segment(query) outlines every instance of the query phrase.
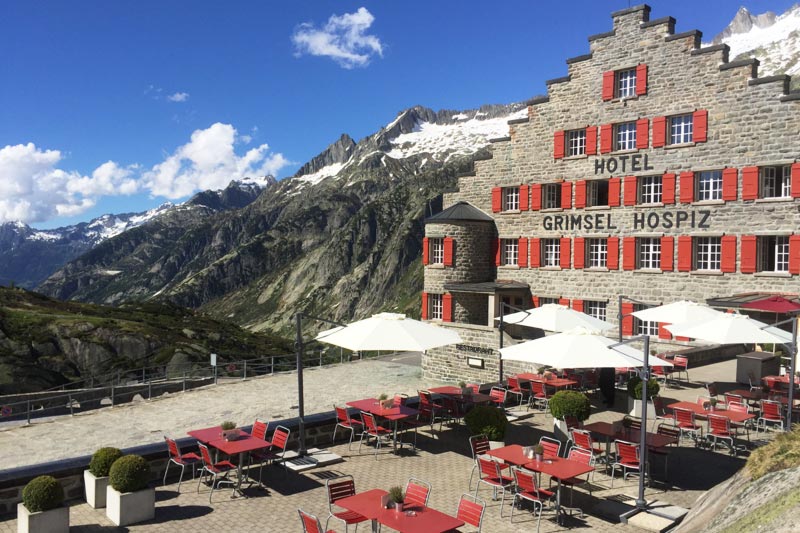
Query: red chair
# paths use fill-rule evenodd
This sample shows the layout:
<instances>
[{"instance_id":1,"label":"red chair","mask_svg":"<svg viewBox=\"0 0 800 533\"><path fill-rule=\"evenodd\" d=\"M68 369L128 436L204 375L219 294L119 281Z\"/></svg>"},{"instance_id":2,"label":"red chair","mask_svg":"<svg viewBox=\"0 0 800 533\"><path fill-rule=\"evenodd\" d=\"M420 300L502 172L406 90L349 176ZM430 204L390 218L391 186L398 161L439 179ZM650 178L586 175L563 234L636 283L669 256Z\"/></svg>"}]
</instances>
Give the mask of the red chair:
<instances>
[{"instance_id":1,"label":"red chair","mask_svg":"<svg viewBox=\"0 0 800 533\"><path fill-rule=\"evenodd\" d=\"M664 457L664 475L665 479L668 479L668 461L669 453L668 446L662 447L658 447L648 446L648 453L654 456ZM673 425L663 423L659 424L656 432L661 435L669 436L674 438L679 442L681 435L680 429L679 429ZM673 446L678 446L677 441Z\"/></svg>"},{"instance_id":2,"label":"red chair","mask_svg":"<svg viewBox=\"0 0 800 533\"><path fill-rule=\"evenodd\" d=\"M405 495L404 504L409 505L416 505L423 508L427 507L428 502L431 490L431 486L428 482L414 478L409 478L405 490Z\"/></svg>"},{"instance_id":3,"label":"red chair","mask_svg":"<svg viewBox=\"0 0 800 533\"><path fill-rule=\"evenodd\" d=\"M332 442L335 442L337 427L342 427L346 430L350 430L350 437L348 446L348 450L351 450L352 442L356 429L360 434L363 430L363 424L361 421L351 417L350 416L346 408L340 407L334 405L337 417L337 423L334 429Z\"/></svg>"},{"instance_id":4,"label":"red chair","mask_svg":"<svg viewBox=\"0 0 800 533\"><path fill-rule=\"evenodd\" d=\"M468 486L468 490L471 490L471 482L474 474L478 467L477 458L490 450L490 443L488 437L484 433L479 435L471 436L469 440L470 447L472 454L474 465L471 472ZM500 463L501 469L507 468L511 465L504 463Z\"/></svg>"},{"instance_id":5,"label":"red chair","mask_svg":"<svg viewBox=\"0 0 800 533\"><path fill-rule=\"evenodd\" d=\"M299 514L303 528L303 533L337 533L333 530L329 530L325 531L322 526L317 517L305 512L301 509L297 509Z\"/></svg>"},{"instance_id":6,"label":"red chair","mask_svg":"<svg viewBox=\"0 0 800 533\"><path fill-rule=\"evenodd\" d=\"M463 494L460 498L456 513L456 517L467 524L477 527L477 533L480 533L482 525L482 520L485 510L485 502L481 499L468 494Z\"/></svg>"},{"instance_id":7,"label":"red chair","mask_svg":"<svg viewBox=\"0 0 800 533\"><path fill-rule=\"evenodd\" d=\"M752 418L743 422L731 422L732 427L738 435L742 435L740 430L744 430L748 441L750 441L749 431L753 426ZM745 404L732 401L728 403L727 407L731 412L749 413L750 411L749 407Z\"/></svg>"},{"instance_id":8,"label":"red chair","mask_svg":"<svg viewBox=\"0 0 800 533\"><path fill-rule=\"evenodd\" d=\"M365 434L369 442L369 437L376 437L375 457L377 461L377 454L381 446L381 441L385 438L391 438L393 434L391 430L377 424L374 414L363 412L361 414L364 425L364 429L361 436L358 453L360 453L361 446L363 442Z\"/></svg>"},{"instance_id":9,"label":"red chair","mask_svg":"<svg viewBox=\"0 0 800 533\"><path fill-rule=\"evenodd\" d=\"M670 421L674 426L675 422L675 417L673 413L667 413L663 398L660 396L654 396L651 400L653 404L655 415L654 425L657 420L661 420Z\"/></svg>"},{"instance_id":10,"label":"red chair","mask_svg":"<svg viewBox=\"0 0 800 533\"><path fill-rule=\"evenodd\" d=\"M537 515L537 532L538 532L542 513L544 506L544 502L553 500L555 493L549 490L538 487L535 477L535 473L518 467L513 467L512 471L516 488L512 503L511 520L513 524L513 515L517 500L521 499L529 501L534 504L534 511ZM501 517L502 515L502 506L501 508ZM538 508L538 513L535 512Z\"/></svg>"},{"instance_id":11,"label":"red chair","mask_svg":"<svg viewBox=\"0 0 800 533\"><path fill-rule=\"evenodd\" d=\"M211 503L211 499L214 491L219 485L225 483L233 485L234 494L236 489L237 481L228 478L228 474L232 471L236 470L236 466L229 461L220 461L215 464L212 460L207 446L203 444L198 444L203 465L200 475L200 480L198 484L197 491L199 493L201 484L206 476L206 474L211 477L211 491L209 497L209 503Z\"/></svg>"},{"instance_id":12,"label":"red chair","mask_svg":"<svg viewBox=\"0 0 800 533\"><path fill-rule=\"evenodd\" d=\"M165 436L164 438L168 446L169 460L165 468L163 483L165 486L169 466L173 463L181 467L181 471L178 486L178 492L180 492L180 487L186 465L192 467L192 479L194 479L196 465L201 462L201 457L194 453L181 453L180 449L175 440Z\"/></svg>"},{"instance_id":13,"label":"red chair","mask_svg":"<svg viewBox=\"0 0 800 533\"><path fill-rule=\"evenodd\" d=\"M273 463L282 463L285 468L285 455L288 445L290 434L290 430L283 426L278 426L274 431L271 442L271 447L266 452L263 461Z\"/></svg>"},{"instance_id":14,"label":"red chair","mask_svg":"<svg viewBox=\"0 0 800 533\"><path fill-rule=\"evenodd\" d=\"M519 405L522 405L523 402L527 393L527 391L521 387L520 381L514 376L509 376L507 380L507 394L511 394L515 395L519 397Z\"/></svg>"},{"instance_id":15,"label":"red chair","mask_svg":"<svg viewBox=\"0 0 800 533\"><path fill-rule=\"evenodd\" d=\"M707 417L708 426L707 433L707 438L712 441L714 451L718 440L727 441L731 455L736 455L741 448L734 445L734 435L731 429L730 419L726 417L709 413Z\"/></svg>"},{"instance_id":16,"label":"red chair","mask_svg":"<svg viewBox=\"0 0 800 533\"><path fill-rule=\"evenodd\" d=\"M670 374L674 373L678 374L679 377L681 373L686 373L686 381L689 382L688 368L689 362L687 356L676 355L672 361L673 365L672 370Z\"/></svg>"},{"instance_id":17,"label":"red chair","mask_svg":"<svg viewBox=\"0 0 800 533\"><path fill-rule=\"evenodd\" d=\"M544 455L555 457L559 457L561 449L561 443L559 440L546 436L542 436L539 441L539 445L543 447L544 451Z\"/></svg>"},{"instance_id":18,"label":"red chair","mask_svg":"<svg viewBox=\"0 0 800 533\"><path fill-rule=\"evenodd\" d=\"M498 489L502 491L501 506L501 519L503 516L503 509L506 490L511 491L514 485L514 478L502 474L500 464L496 461L490 458L483 456L478 456L477 460L479 467L480 477L476 486L475 493L476 498L481 484L486 484L494 489L494 499L496 499Z\"/></svg>"},{"instance_id":19,"label":"red chair","mask_svg":"<svg viewBox=\"0 0 800 533\"><path fill-rule=\"evenodd\" d=\"M597 460L604 454L604 450L595 444L589 431L577 428L572 430L571 435L571 439L573 443L573 447L586 451L592 455L592 464L596 464Z\"/></svg>"},{"instance_id":20,"label":"red chair","mask_svg":"<svg viewBox=\"0 0 800 533\"><path fill-rule=\"evenodd\" d=\"M537 381L532 381L531 384L532 390L532 394L529 399L528 407L544 404L544 407L540 409L546 412L549 410L549 396L543 382Z\"/></svg>"},{"instance_id":21,"label":"red chair","mask_svg":"<svg viewBox=\"0 0 800 533\"><path fill-rule=\"evenodd\" d=\"M590 478L593 474L593 472L589 472L586 479L575 477L561 479L562 485L570 487L570 506L572 505L573 489L576 486L586 484L590 495L591 493L592 487L590 483ZM569 452L568 459L580 462L589 466L593 466L592 458L592 454L585 450L573 447ZM552 488L552 477L550 481Z\"/></svg>"},{"instance_id":22,"label":"red chair","mask_svg":"<svg viewBox=\"0 0 800 533\"><path fill-rule=\"evenodd\" d=\"M329 514L324 527L327 531L329 520L332 518L342 521L345 526L345 533L350 525L355 523L357 528L357 524L369 520L364 516L352 510L335 511L334 506L338 500L348 497L356 495L354 479L352 475L344 475L335 478L326 480L326 489L328 497L329 509Z\"/></svg>"},{"instance_id":23,"label":"red chair","mask_svg":"<svg viewBox=\"0 0 800 533\"><path fill-rule=\"evenodd\" d=\"M262 466L259 470L259 485L261 485L263 466L267 462L271 459L269 449L251 451L248 455L248 474L253 462L263 465ZM257 419L254 423L251 430L251 436L266 441L269 428L269 422L265 422Z\"/></svg>"},{"instance_id":24,"label":"red chair","mask_svg":"<svg viewBox=\"0 0 800 533\"><path fill-rule=\"evenodd\" d=\"M689 410L680 408L674 408L673 411L675 418L675 425L679 428L681 436L688 434L695 442L696 446L702 438L703 434L702 427L696 423L695 413Z\"/></svg>"},{"instance_id":25,"label":"red chair","mask_svg":"<svg viewBox=\"0 0 800 533\"><path fill-rule=\"evenodd\" d=\"M501 387L492 387L489 395L492 402L497 406L501 408L505 406L507 390Z\"/></svg>"},{"instance_id":26,"label":"red chair","mask_svg":"<svg viewBox=\"0 0 800 533\"><path fill-rule=\"evenodd\" d=\"M473 392L473 394L479 394L480 392L480 386L477 384L467 384L467 387L471 389Z\"/></svg>"},{"instance_id":27,"label":"red chair","mask_svg":"<svg viewBox=\"0 0 800 533\"><path fill-rule=\"evenodd\" d=\"M393 406L396 407L405 406L408 399L408 395L404 393L396 393L393 398Z\"/></svg>"},{"instance_id":28,"label":"red chair","mask_svg":"<svg viewBox=\"0 0 800 533\"><path fill-rule=\"evenodd\" d=\"M757 435L760 431L760 428L763 426L765 433L767 429L767 423L778 425L783 432L784 426L784 422L781 409L781 403L776 401L766 400L761 400L761 413L756 422L756 429Z\"/></svg>"},{"instance_id":29,"label":"red chair","mask_svg":"<svg viewBox=\"0 0 800 533\"><path fill-rule=\"evenodd\" d=\"M614 477L617 467L621 467L623 471L623 480L625 480L630 470L634 470L641 475L641 467L639 455L639 445L626 441L616 440L615 443L616 458L615 462L611 464L611 486L613 489Z\"/></svg>"}]
</instances>

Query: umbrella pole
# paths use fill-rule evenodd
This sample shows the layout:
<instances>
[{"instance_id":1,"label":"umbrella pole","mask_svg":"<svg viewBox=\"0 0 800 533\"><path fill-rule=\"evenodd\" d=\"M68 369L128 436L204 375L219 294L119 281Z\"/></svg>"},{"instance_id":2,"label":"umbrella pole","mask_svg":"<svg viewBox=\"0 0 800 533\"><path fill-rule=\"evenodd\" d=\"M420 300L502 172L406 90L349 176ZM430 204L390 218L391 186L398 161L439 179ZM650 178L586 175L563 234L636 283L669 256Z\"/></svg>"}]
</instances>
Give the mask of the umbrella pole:
<instances>
[{"instance_id":1,"label":"umbrella pole","mask_svg":"<svg viewBox=\"0 0 800 533\"><path fill-rule=\"evenodd\" d=\"M646 334L643 339L643 367L641 371L642 387L642 403L639 460L640 465L639 486L639 493L636 502L637 509L646 510L647 503L644 498L645 485L644 487L646 472L649 470L647 464L647 431L648 391L648 382L650 373L649 364L649 349L650 339Z\"/></svg>"},{"instance_id":2,"label":"umbrella pole","mask_svg":"<svg viewBox=\"0 0 800 533\"><path fill-rule=\"evenodd\" d=\"M504 337L503 333L504 323L504 303L501 303L501 307L499 329L499 350L504 348ZM502 382L503 380L503 360L501 354L498 359L499 381Z\"/></svg>"},{"instance_id":3,"label":"umbrella pole","mask_svg":"<svg viewBox=\"0 0 800 533\"><path fill-rule=\"evenodd\" d=\"M299 433L299 442L298 455L302 457L306 455L304 413L303 367L304 346L302 336L302 313L295 313L296 331L296 342L295 340L298 395Z\"/></svg>"},{"instance_id":4,"label":"umbrella pole","mask_svg":"<svg viewBox=\"0 0 800 533\"><path fill-rule=\"evenodd\" d=\"M793 404L794 398L794 390L795 386L794 381L794 377L796 370L796 365L798 334L798 318L796 315L792 322L792 340L790 348L789 373L789 386L787 412L787 420L786 431L792 431Z\"/></svg>"}]
</instances>

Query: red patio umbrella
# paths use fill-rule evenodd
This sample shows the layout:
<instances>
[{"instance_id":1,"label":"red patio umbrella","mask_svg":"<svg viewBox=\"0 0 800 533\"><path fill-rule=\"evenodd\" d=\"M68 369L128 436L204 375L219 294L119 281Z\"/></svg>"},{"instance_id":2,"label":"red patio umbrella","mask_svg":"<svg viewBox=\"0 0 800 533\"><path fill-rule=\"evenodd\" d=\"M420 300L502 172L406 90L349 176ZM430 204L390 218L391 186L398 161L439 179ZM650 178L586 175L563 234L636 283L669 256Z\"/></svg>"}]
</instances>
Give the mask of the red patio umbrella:
<instances>
[{"instance_id":1,"label":"red patio umbrella","mask_svg":"<svg viewBox=\"0 0 800 533\"><path fill-rule=\"evenodd\" d=\"M743 304L742 307L746 309L758 310L776 313L789 313L800 309L800 303L788 299L779 295L771 296Z\"/></svg>"}]
</instances>

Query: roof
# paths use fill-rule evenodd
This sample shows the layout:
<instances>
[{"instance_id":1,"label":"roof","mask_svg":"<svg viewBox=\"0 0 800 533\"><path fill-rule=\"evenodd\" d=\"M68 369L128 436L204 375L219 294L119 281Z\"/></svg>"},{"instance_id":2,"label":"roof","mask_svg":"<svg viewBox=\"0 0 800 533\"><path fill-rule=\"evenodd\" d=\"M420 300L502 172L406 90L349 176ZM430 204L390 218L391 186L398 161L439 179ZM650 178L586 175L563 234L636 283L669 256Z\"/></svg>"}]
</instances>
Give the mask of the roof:
<instances>
[{"instance_id":1,"label":"roof","mask_svg":"<svg viewBox=\"0 0 800 533\"><path fill-rule=\"evenodd\" d=\"M461 283L457 282L444 284L444 289L450 292L463 292L474 293L493 294L500 291L509 290L525 290L529 289L529 285L518 281L502 280L473 283Z\"/></svg>"},{"instance_id":2,"label":"roof","mask_svg":"<svg viewBox=\"0 0 800 533\"><path fill-rule=\"evenodd\" d=\"M441 212L426 219L424 223L445 223L455 221L490 222L494 222L494 219L479 209L464 201L459 201Z\"/></svg>"},{"instance_id":3,"label":"roof","mask_svg":"<svg viewBox=\"0 0 800 533\"><path fill-rule=\"evenodd\" d=\"M707 299L706 302L709 306L715 307L736 308L747 308L749 303L763 300L772 296L781 296L790 301L800 303L800 297L796 294L787 294L764 292L752 292L748 293L744 293L723 297L716 297Z\"/></svg>"}]
</instances>

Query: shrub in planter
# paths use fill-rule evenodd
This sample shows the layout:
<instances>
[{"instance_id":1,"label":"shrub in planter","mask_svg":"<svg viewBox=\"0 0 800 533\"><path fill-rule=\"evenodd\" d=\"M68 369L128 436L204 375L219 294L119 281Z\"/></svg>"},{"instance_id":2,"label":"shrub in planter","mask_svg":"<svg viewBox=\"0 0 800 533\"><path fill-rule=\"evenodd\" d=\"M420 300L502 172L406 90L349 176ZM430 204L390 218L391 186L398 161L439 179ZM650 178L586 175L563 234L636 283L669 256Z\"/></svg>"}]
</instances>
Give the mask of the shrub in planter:
<instances>
[{"instance_id":1,"label":"shrub in planter","mask_svg":"<svg viewBox=\"0 0 800 533\"><path fill-rule=\"evenodd\" d=\"M113 447L105 447L97 450L93 455L89 465L89 471L96 477L108 477L110 470L115 461L123 456L122 452L118 449Z\"/></svg>"},{"instance_id":2,"label":"shrub in planter","mask_svg":"<svg viewBox=\"0 0 800 533\"><path fill-rule=\"evenodd\" d=\"M638 376L632 376L629 380L627 386L628 395L635 400L642 400L642 379ZM648 400L658 395L660 388L659 384L655 378L650 378L648 381Z\"/></svg>"},{"instance_id":3,"label":"shrub in planter","mask_svg":"<svg viewBox=\"0 0 800 533\"><path fill-rule=\"evenodd\" d=\"M588 397L582 392L565 390L556 393L550 398L549 403L551 413L555 419L563 420L568 417L573 417L580 421L585 421L590 417L591 403Z\"/></svg>"},{"instance_id":4,"label":"shrub in planter","mask_svg":"<svg viewBox=\"0 0 800 533\"><path fill-rule=\"evenodd\" d=\"M128 455L120 458L113 464L110 470L110 485L116 490L121 493L134 492L147 488L150 475L150 468L149 464L143 457L136 455Z\"/></svg>"},{"instance_id":5,"label":"shrub in planter","mask_svg":"<svg viewBox=\"0 0 800 533\"><path fill-rule=\"evenodd\" d=\"M505 432L508 421L504 412L496 407L487 405L477 405L465 415L465 423L470 432L474 435L482 434L486 434L490 440L497 441L503 441L505 436Z\"/></svg>"},{"instance_id":6,"label":"shrub in planter","mask_svg":"<svg viewBox=\"0 0 800 533\"><path fill-rule=\"evenodd\" d=\"M18 504L18 532L32 532L65 533L69 531L69 509L62 505L64 498L63 488L57 480L51 476L40 476L31 480L24 488L22 494L23 502Z\"/></svg>"},{"instance_id":7,"label":"shrub in planter","mask_svg":"<svg viewBox=\"0 0 800 533\"><path fill-rule=\"evenodd\" d=\"M122 457L122 453L119 449L111 447L105 447L97 450L93 455L89 465L89 469L84 471L84 481L86 500L92 508L102 508L106 506L106 496L109 472L112 465L116 460Z\"/></svg>"},{"instance_id":8,"label":"shrub in planter","mask_svg":"<svg viewBox=\"0 0 800 533\"><path fill-rule=\"evenodd\" d=\"M389 500L394 504L394 508L399 512L403 510L404 499L405 495L402 487L398 486L392 486L388 492Z\"/></svg>"},{"instance_id":9,"label":"shrub in planter","mask_svg":"<svg viewBox=\"0 0 800 533\"><path fill-rule=\"evenodd\" d=\"M155 516L155 490L147 487L150 476L150 465L145 459L137 455L127 455L117 460L110 469L109 481L110 485L107 490L107 516L117 525L121 526L135 523L150 519Z\"/></svg>"}]
</instances>

